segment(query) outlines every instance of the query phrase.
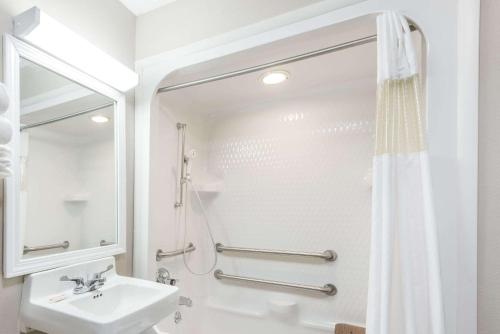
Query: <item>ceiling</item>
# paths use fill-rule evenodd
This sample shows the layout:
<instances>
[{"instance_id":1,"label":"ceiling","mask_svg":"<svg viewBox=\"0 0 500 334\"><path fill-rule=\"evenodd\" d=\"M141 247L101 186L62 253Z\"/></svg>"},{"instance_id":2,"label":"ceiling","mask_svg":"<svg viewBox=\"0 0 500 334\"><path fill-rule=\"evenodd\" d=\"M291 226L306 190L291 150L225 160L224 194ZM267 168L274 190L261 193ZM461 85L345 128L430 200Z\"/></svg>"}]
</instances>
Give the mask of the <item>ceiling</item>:
<instances>
[{"instance_id":1,"label":"ceiling","mask_svg":"<svg viewBox=\"0 0 500 334\"><path fill-rule=\"evenodd\" d=\"M261 78L268 70L253 73L160 94L161 104L171 110L182 113L194 113L205 116L214 117L237 111L243 111L256 106L314 95L327 95L339 90L345 90L356 86L356 91L362 90L374 92L376 88L376 42L343 50L273 68L290 72L290 78L282 84L271 86L262 85ZM372 17L368 17L363 20L336 25L334 29L330 28L287 39L237 54L230 55L216 60L181 69L166 77L160 86L166 86L202 78L275 60L296 55L374 34L376 25Z\"/></svg>"},{"instance_id":2,"label":"ceiling","mask_svg":"<svg viewBox=\"0 0 500 334\"><path fill-rule=\"evenodd\" d=\"M60 121L32 128L25 130L32 136L60 142L69 145L78 145L104 141L109 140L113 140L114 132L114 107L110 107L86 114L70 118ZM106 123L95 123L90 118L95 115L106 116L110 120Z\"/></svg>"},{"instance_id":3,"label":"ceiling","mask_svg":"<svg viewBox=\"0 0 500 334\"><path fill-rule=\"evenodd\" d=\"M137 16L148 12L154 10L163 6L172 3L178 0L119 0L124 5L133 13Z\"/></svg>"},{"instance_id":4,"label":"ceiling","mask_svg":"<svg viewBox=\"0 0 500 334\"><path fill-rule=\"evenodd\" d=\"M317 96L321 95L332 94L336 91L348 89L350 87L364 88L369 87L374 91L376 87L376 44L370 44L347 50L342 51L278 67L277 69L286 70L290 75L289 79L280 84L267 86L261 82L261 78L265 71L253 73L219 81L161 94L162 104L179 112L194 112L212 117L236 111L243 111L252 106L270 104L280 101L306 97L312 94Z\"/></svg>"},{"instance_id":5,"label":"ceiling","mask_svg":"<svg viewBox=\"0 0 500 334\"><path fill-rule=\"evenodd\" d=\"M21 108L21 124L27 125L50 120L91 109L110 104L114 101L43 67L25 59L21 59L20 84ZM59 140L69 144L80 144L113 139L114 130L113 128L114 108L110 106L77 116L32 128L27 130L31 135L46 139ZM106 123L95 123L90 118L96 115L105 116L110 120Z\"/></svg>"}]
</instances>

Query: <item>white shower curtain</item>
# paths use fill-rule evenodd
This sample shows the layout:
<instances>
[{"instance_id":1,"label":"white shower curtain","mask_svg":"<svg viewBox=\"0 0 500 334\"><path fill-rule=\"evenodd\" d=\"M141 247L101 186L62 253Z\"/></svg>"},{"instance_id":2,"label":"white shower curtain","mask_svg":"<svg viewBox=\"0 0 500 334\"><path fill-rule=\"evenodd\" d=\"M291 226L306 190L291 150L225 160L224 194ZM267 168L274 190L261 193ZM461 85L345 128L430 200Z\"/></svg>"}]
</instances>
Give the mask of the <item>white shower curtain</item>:
<instances>
[{"instance_id":1,"label":"white shower curtain","mask_svg":"<svg viewBox=\"0 0 500 334\"><path fill-rule=\"evenodd\" d=\"M378 79L376 133L376 147L373 165L372 228L367 316L367 334L444 334L444 328L439 261L429 165L423 121L420 86L416 56L408 24L404 17L394 12L384 12L377 18L378 40Z\"/></svg>"}]
</instances>

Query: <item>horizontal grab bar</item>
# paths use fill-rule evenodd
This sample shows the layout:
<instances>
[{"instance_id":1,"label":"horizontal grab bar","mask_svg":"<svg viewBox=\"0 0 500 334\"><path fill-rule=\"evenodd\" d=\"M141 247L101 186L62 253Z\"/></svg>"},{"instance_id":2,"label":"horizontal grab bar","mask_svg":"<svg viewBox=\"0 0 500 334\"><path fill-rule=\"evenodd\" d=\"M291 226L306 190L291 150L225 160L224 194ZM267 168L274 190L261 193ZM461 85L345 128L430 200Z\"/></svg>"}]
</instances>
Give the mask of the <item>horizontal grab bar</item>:
<instances>
[{"instance_id":1,"label":"horizontal grab bar","mask_svg":"<svg viewBox=\"0 0 500 334\"><path fill-rule=\"evenodd\" d=\"M100 241L100 246L107 246L115 244L115 242L107 241L103 239L103 240Z\"/></svg>"},{"instance_id":2,"label":"horizontal grab bar","mask_svg":"<svg viewBox=\"0 0 500 334\"><path fill-rule=\"evenodd\" d=\"M23 254L26 254L32 252L46 250L60 248L66 249L69 248L70 244L69 241L64 241L64 242L57 244L53 244L38 246L31 247L25 245L23 249Z\"/></svg>"},{"instance_id":3,"label":"horizontal grab bar","mask_svg":"<svg viewBox=\"0 0 500 334\"><path fill-rule=\"evenodd\" d=\"M197 248L192 244L194 243L189 243L185 250L183 249L181 249L173 251L165 252L160 249L157 250L156 255L156 261L160 261L162 258L176 256L185 253L193 252Z\"/></svg>"},{"instance_id":4,"label":"horizontal grab bar","mask_svg":"<svg viewBox=\"0 0 500 334\"><path fill-rule=\"evenodd\" d=\"M220 280L225 279L240 281L250 282L260 284L293 288L298 289L310 291L322 292L330 296L336 295L338 289L332 284L327 284L322 287L301 284L295 283L291 283L269 280L238 276L224 274L222 270L218 269L214 273L215 278Z\"/></svg>"},{"instance_id":5,"label":"horizontal grab bar","mask_svg":"<svg viewBox=\"0 0 500 334\"><path fill-rule=\"evenodd\" d=\"M216 250L221 253L226 251L231 252L249 253L266 254L276 255L295 256L308 257L321 258L327 261L335 261L337 258L337 253L332 250L326 250L323 252L300 252L285 250L277 250L259 249L251 248L231 247L225 246L220 243L216 243Z\"/></svg>"}]
</instances>

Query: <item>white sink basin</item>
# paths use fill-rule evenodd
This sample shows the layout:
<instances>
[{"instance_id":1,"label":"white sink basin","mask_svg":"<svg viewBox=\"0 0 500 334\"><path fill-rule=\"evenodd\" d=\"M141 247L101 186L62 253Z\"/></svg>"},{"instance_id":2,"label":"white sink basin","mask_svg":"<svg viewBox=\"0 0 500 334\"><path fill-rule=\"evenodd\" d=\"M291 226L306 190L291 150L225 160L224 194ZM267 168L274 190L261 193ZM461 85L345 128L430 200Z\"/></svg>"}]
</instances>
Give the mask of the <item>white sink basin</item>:
<instances>
[{"instance_id":1,"label":"white sink basin","mask_svg":"<svg viewBox=\"0 0 500 334\"><path fill-rule=\"evenodd\" d=\"M114 265L114 258L107 258L30 275L25 281L21 309L21 318L25 326L52 334L111 334L115 333L126 334L136 334L151 330L154 325L174 311L177 307L178 293L178 288L149 281L126 277L117 275L114 269L105 274L107 280L102 288L98 290L81 294L74 294L73 289L75 285L73 282L61 282L60 277L66 275L70 277L91 277L94 273L104 270L110 263Z\"/></svg>"}]
</instances>

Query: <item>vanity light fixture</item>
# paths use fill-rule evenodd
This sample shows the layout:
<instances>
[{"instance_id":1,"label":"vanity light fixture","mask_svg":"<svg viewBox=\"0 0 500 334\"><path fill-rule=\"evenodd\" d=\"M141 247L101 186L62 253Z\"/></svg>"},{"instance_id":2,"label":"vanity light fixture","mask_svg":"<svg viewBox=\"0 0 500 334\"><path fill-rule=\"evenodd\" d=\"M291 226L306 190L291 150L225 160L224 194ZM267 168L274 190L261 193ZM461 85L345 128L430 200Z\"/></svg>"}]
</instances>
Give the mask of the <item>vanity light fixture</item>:
<instances>
[{"instance_id":1,"label":"vanity light fixture","mask_svg":"<svg viewBox=\"0 0 500 334\"><path fill-rule=\"evenodd\" d=\"M281 70L274 70L276 71L272 71L265 74L261 77L261 81L266 85L273 85L278 84L283 82L289 78L289 74L287 71Z\"/></svg>"},{"instance_id":2,"label":"vanity light fixture","mask_svg":"<svg viewBox=\"0 0 500 334\"><path fill-rule=\"evenodd\" d=\"M14 19L14 35L19 38L49 53L118 90L122 92L125 92L135 87L138 83L138 75L134 72L80 36L52 18L43 12L38 7L34 7L18 15Z\"/></svg>"},{"instance_id":3,"label":"vanity light fixture","mask_svg":"<svg viewBox=\"0 0 500 334\"><path fill-rule=\"evenodd\" d=\"M91 120L96 123L105 123L109 122L109 118L105 116L101 115L95 115L91 117Z\"/></svg>"}]
</instances>

